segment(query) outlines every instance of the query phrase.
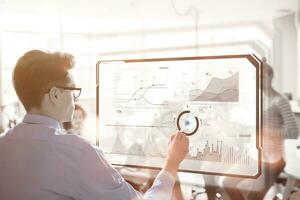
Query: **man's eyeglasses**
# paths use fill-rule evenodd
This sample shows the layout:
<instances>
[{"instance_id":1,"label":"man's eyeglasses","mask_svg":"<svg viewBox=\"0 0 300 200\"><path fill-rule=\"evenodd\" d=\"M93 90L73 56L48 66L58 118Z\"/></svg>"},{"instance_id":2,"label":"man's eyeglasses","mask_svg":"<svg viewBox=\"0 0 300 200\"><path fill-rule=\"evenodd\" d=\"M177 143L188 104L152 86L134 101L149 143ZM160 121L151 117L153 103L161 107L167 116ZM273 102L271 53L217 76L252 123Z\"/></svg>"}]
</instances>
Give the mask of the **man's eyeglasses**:
<instances>
[{"instance_id":1,"label":"man's eyeglasses","mask_svg":"<svg viewBox=\"0 0 300 200\"><path fill-rule=\"evenodd\" d=\"M74 101L78 101L79 97L81 93L82 88L71 87L57 86L55 87L57 88L67 90L72 90L73 94Z\"/></svg>"}]
</instances>

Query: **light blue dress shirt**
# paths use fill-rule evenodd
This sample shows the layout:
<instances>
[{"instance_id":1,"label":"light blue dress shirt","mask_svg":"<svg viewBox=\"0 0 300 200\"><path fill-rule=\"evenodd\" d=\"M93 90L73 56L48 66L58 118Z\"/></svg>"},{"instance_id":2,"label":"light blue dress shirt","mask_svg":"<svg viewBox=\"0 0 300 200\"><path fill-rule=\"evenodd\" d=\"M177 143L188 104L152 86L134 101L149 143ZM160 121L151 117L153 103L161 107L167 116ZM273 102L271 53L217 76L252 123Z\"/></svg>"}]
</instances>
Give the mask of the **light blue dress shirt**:
<instances>
[{"instance_id":1,"label":"light blue dress shirt","mask_svg":"<svg viewBox=\"0 0 300 200\"><path fill-rule=\"evenodd\" d=\"M168 172L162 170L157 177L153 185L144 195L134 190L106 160L101 150L87 141L80 137L75 135L63 135L59 122L49 117L38 115L26 115L21 123L16 126L0 137L0 200L59 200L63 199L100 200L170 200L175 180L173 176Z\"/></svg>"}]
</instances>

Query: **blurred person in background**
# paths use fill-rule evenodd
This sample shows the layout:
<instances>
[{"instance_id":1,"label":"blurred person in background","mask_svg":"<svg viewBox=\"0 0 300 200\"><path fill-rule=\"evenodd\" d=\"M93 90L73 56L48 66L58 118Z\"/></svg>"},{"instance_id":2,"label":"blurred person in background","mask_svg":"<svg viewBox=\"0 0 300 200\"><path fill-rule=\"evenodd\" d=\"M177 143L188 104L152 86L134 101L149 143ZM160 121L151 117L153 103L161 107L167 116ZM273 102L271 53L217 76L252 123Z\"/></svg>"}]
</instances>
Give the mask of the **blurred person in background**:
<instances>
[{"instance_id":1,"label":"blurred person in background","mask_svg":"<svg viewBox=\"0 0 300 200\"><path fill-rule=\"evenodd\" d=\"M77 104L75 104L75 109L74 111L72 120L69 122L65 122L64 121L63 126L67 134L74 134L82 136L83 134L84 125L87 115L86 111L84 109L81 105Z\"/></svg>"},{"instance_id":2,"label":"blurred person in background","mask_svg":"<svg viewBox=\"0 0 300 200\"><path fill-rule=\"evenodd\" d=\"M274 73L272 67L267 62L265 57L262 60L263 85L263 110L262 116L263 120L262 125L262 172L261 176L254 180L250 179L234 178L226 178L224 181L224 186L231 199L245 199L237 186L242 181L247 181L252 187L251 191L248 194L248 199L258 200L263 199L265 195L283 170L285 165L284 156L284 139L297 139L299 135L299 132L294 114L291 109L288 99L287 99L273 88L272 83Z\"/></svg>"}]
</instances>

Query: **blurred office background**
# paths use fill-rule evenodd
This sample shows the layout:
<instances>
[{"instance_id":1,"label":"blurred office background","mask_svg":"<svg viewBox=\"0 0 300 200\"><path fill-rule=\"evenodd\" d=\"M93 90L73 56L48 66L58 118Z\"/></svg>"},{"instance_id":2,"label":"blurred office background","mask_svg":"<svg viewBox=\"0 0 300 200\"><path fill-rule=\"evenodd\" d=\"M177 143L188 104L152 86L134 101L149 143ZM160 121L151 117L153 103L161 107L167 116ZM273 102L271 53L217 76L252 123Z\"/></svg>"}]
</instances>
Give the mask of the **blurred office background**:
<instances>
[{"instance_id":1,"label":"blurred office background","mask_svg":"<svg viewBox=\"0 0 300 200\"><path fill-rule=\"evenodd\" d=\"M95 139L94 118L95 106L96 84L95 67L97 61L107 59L171 57L240 54L255 54L259 57L265 57L274 69L274 87L289 98L294 112L299 115L300 109L300 0L229 0L225 1L215 0L119 0L104 1L100 0L55 0L51 1L41 0L0 0L0 132L15 125L23 114L23 108L19 104L12 85L11 76L13 68L18 58L27 51L33 49L44 49L52 51L63 51L73 54L76 58L76 65L73 71L77 85L83 88L81 103L85 105L90 118L87 122L89 129L84 135L91 139Z\"/></svg>"}]
</instances>

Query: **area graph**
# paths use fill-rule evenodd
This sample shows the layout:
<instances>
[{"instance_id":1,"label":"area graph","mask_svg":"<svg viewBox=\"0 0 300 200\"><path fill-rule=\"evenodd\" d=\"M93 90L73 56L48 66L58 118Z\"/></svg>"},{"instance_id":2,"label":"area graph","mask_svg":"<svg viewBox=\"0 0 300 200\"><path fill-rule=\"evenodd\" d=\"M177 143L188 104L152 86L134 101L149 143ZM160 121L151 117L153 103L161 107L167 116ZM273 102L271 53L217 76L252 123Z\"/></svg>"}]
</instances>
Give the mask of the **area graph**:
<instances>
[{"instance_id":1,"label":"area graph","mask_svg":"<svg viewBox=\"0 0 300 200\"><path fill-rule=\"evenodd\" d=\"M237 72L229 77L224 79L216 77L212 77L205 89L193 89L189 91L189 97L190 101L198 101L219 102L238 102L239 100L239 73Z\"/></svg>"}]
</instances>

